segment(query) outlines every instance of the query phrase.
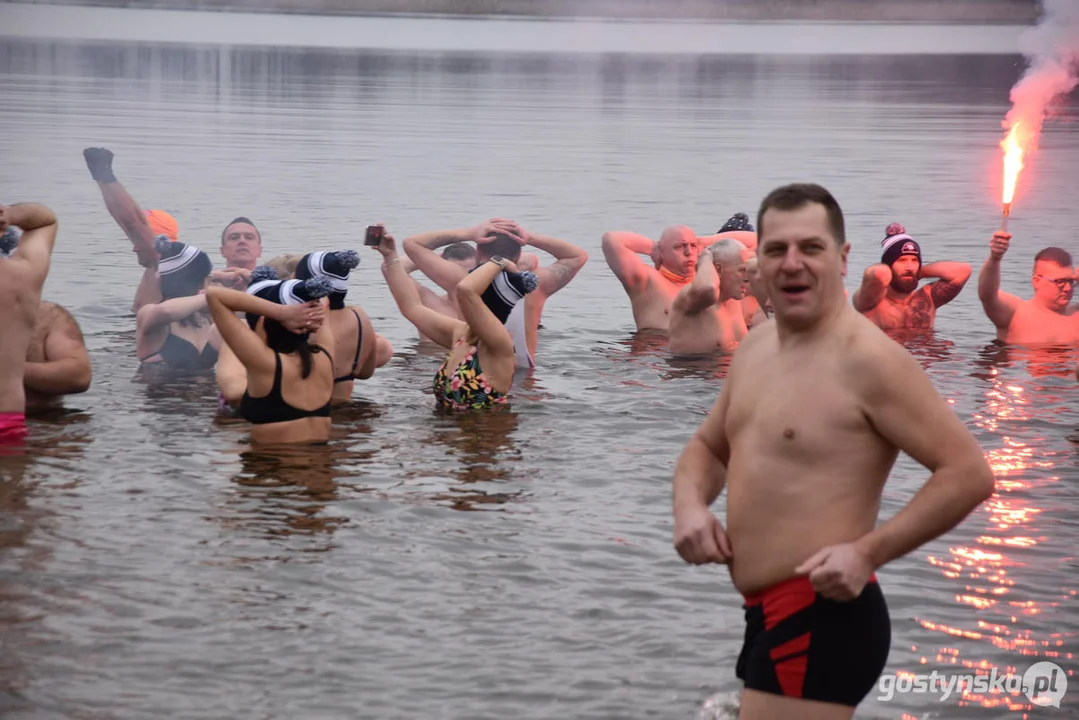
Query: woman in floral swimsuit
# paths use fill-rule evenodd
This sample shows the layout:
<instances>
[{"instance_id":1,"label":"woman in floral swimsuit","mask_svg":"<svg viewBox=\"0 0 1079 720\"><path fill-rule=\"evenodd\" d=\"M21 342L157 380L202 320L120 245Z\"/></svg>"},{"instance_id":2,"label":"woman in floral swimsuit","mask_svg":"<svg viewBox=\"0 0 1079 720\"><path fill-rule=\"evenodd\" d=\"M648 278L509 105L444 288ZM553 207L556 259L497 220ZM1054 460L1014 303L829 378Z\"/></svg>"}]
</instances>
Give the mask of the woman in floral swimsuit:
<instances>
[{"instance_id":1,"label":"woman in floral swimsuit","mask_svg":"<svg viewBox=\"0 0 1079 720\"><path fill-rule=\"evenodd\" d=\"M456 288L458 305L464 320L454 319L424 306L414 285L400 262L393 237L383 231L382 243L376 248L384 257L382 272L401 312L422 333L450 351L434 378L434 395L440 406L455 409L485 409L506 402L515 371L516 357L513 338L503 324L516 303L536 288L538 281L532 272L519 272L511 261L497 257L475 268Z\"/></svg>"}]
</instances>

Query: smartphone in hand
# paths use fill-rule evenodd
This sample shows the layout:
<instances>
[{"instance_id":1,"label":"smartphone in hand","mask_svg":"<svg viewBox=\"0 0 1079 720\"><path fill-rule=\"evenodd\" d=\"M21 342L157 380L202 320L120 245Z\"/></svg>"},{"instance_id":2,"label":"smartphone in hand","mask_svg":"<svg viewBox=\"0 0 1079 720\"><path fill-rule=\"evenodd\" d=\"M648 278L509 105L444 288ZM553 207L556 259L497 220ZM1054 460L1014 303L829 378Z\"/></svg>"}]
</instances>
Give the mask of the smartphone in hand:
<instances>
[{"instance_id":1,"label":"smartphone in hand","mask_svg":"<svg viewBox=\"0 0 1079 720\"><path fill-rule=\"evenodd\" d=\"M366 228L366 231L364 243L365 246L378 247L381 243L383 232L383 227L375 225L371 225Z\"/></svg>"}]
</instances>

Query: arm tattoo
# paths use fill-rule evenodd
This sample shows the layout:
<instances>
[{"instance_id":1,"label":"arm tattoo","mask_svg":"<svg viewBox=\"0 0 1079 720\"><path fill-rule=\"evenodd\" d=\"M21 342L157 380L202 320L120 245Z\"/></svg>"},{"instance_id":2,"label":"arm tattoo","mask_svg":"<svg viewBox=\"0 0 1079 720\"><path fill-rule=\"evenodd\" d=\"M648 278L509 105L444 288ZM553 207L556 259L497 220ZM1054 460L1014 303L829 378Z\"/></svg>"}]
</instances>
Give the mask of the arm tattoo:
<instances>
[{"instance_id":1,"label":"arm tattoo","mask_svg":"<svg viewBox=\"0 0 1079 720\"><path fill-rule=\"evenodd\" d=\"M929 285L930 294L935 306L939 307L955 299L962 289L963 284L943 280L939 280Z\"/></svg>"}]
</instances>

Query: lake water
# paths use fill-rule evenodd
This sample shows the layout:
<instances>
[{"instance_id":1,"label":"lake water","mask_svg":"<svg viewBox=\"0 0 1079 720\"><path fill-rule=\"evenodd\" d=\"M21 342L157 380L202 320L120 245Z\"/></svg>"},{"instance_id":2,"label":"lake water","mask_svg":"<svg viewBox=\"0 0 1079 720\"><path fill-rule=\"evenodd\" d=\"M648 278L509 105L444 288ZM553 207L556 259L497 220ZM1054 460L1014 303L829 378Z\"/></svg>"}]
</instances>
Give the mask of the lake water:
<instances>
[{"instance_id":1,"label":"lake water","mask_svg":"<svg viewBox=\"0 0 1079 720\"><path fill-rule=\"evenodd\" d=\"M738 685L733 667L743 634L741 602L722 569L685 567L671 546L670 477L677 455L719 392L724 364L672 361L658 340L635 336L628 302L599 251L603 231L624 228L654 235L673 221L712 233L736 210L752 214L770 188L796 179L822 182L840 198L853 242L848 288L877 257L885 225L901 220L931 258L982 262L1000 214L1000 124L1022 59L1011 55L791 55L787 37L776 41L777 54L679 57L243 48L212 45L191 35L185 44L0 39L0 183L4 201L39 200L59 211L61 230L45 295L78 316L94 361L94 387L68 403L70 415L33 421L30 454L0 465L0 714L14 718L663 718L732 717ZM547 303L535 376L518 382L509 412L451 417L436 414L427 387L439 361L398 314L369 249L353 275L351 294L398 350L393 362L358 387L328 449L284 455L247 452L242 423L216 420L213 380L160 386L138 379L130 301L140 270L87 172L81 150L99 144L115 151L115 172L142 205L173 212L184 240L215 251L223 224L242 213L264 233L264 255L361 245L364 225L379 219L397 236L504 216L586 247L592 258L573 283ZM892 612L894 640L887 673L995 667L1020 674L1036 659L1075 669L1079 466L1076 353L1027 354L995 348L972 281L939 315L937 335L910 346L977 436L999 476L998 492L955 531L878 572ZM1027 162L1013 212L1004 288L1028 296L1031 255L1046 244L1076 249L1075 172L1079 158L1074 99L1046 129L1040 153ZM873 694L857 717L1020 718L997 698L901 695L881 702ZM917 490L927 473L903 456L886 490L883 517L890 517ZM1078 680L1063 703L1075 713ZM465 26L442 22L445 38Z\"/></svg>"}]
</instances>

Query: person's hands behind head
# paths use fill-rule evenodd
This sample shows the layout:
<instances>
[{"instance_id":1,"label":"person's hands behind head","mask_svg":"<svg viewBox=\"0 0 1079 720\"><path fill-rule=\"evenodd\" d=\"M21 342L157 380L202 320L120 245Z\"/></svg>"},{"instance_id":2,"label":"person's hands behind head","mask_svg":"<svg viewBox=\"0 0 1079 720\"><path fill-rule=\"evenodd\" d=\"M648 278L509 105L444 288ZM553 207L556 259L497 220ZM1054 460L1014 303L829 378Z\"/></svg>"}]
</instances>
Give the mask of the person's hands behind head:
<instances>
[{"instance_id":1,"label":"person's hands behind head","mask_svg":"<svg viewBox=\"0 0 1079 720\"><path fill-rule=\"evenodd\" d=\"M993 235L990 244L990 252L991 256L997 259L1002 258L1009 248L1010 242L1012 235L1002 230L998 230Z\"/></svg>"},{"instance_id":2,"label":"person's hands behind head","mask_svg":"<svg viewBox=\"0 0 1079 720\"><path fill-rule=\"evenodd\" d=\"M508 236L522 246L527 243L528 233L514 221L500 218L494 218L478 226L473 231L473 240L478 244L488 243L500 236Z\"/></svg>"},{"instance_id":3,"label":"person's hands behind head","mask_svg":"<svg viewBox=\"0 0 1079 720\"><path fill-rule=\"evenodd\" d=\"M300 334L317 331L325 320L327 304L321 299L302 304L284 305L278 313L278 321L290 332Z\"/></svg>"},{"instance_id":4,"label":"person's hands behind head","mask_svg":"<svg viewBox=\"0 0 1079 720\"><path fill-rule=\"evenodd\" d=\"M5 233L10 226L9 216L6 206L0 203L0 234Z\"/></svg>"}]
</instances>

